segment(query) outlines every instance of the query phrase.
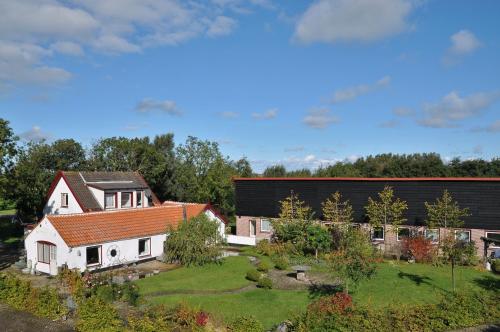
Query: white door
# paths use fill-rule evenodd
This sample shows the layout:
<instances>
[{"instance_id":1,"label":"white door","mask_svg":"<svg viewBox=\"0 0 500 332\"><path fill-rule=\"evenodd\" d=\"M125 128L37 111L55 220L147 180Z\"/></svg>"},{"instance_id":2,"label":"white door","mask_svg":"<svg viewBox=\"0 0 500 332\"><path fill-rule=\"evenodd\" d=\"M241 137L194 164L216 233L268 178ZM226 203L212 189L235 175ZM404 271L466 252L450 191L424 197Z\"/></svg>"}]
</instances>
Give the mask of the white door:
<instances>
[{"instance_id":1,"label":"white door","mask_svg":"<svg viewBox=\"0 0 500 332\"><path fill-rule=\"evenodd\" d=\"M255 237L256 235L256 220L251 220L250 223L250 235L251 237Z\"/></svg>"},{"instance_id":2,"label":"white door","mask_svg":"<svg viewBox=\"0 0 500 332\"><path fill-rule=\"evenodd\" d=\"M57 255L57 248L55 245L51 245L49 251L50 249L50 259L49 263L50 269L50 274L53 275L57 275L57 259L56 261Z\"/></svg>"}]
</instances>

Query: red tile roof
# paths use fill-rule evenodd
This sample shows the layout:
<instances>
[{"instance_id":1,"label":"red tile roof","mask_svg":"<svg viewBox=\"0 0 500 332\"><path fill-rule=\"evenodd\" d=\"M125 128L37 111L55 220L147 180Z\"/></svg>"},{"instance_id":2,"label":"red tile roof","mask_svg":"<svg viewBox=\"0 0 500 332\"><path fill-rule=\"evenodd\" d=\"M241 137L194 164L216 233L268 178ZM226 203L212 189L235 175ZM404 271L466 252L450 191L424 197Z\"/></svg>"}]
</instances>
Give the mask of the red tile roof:
<instances>
[{"instance_id":1,"label":"red tile roof","mask_svg":"<svg viewBox=\"0 0 500 332\"><path fill-rule=\"evenodd\" d=\"M168 227L172 227L176 228L183 220L183 205L166 205L153 207L112 211L100 212L92 212L80 214L54 215L47 215L46 217L55 228L69 247L102 243L132 238L144 237L166 233ZM210 207L206 204L190 204L186 206L187 219L197 216Z\"/></svg>"}]
</instances>

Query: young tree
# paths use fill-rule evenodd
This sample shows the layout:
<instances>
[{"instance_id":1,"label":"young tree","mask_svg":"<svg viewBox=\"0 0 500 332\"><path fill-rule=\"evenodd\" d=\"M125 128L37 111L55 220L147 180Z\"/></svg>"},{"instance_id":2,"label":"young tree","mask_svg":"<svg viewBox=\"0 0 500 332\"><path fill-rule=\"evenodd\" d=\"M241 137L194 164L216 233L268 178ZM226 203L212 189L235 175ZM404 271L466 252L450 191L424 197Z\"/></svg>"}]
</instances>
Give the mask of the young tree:
<instances>
[{"instance_id":1,"label":"young tree","mask_svg":"<svg viewBox=\"0 0 500 332\"><path fill-rule=\"evenodd\" d=\"M336 243L337 250L331 255L329 262L330 271L333 276L340 279L344 286L344 291L348 294L350 285L355 286L362 280L369 278L375 273L375 250L371 244L368 234L360 229L350 227L348 228L339 228L338 231L343 235L338 237L338 243Z\"/></svg>"},{"instance_id":2,"label":"young tree","mask_svg":"<svg viewBox=\"0 0 500 332\"><path fill-rule=\"evenodd\" d=\"M374 227L384 227L384 235L386 232L386 227L388 224L393 226L393 230L407 219L402 216L407 209L407 202L394 197L394 193L392 187L388 186L385 186L383 191L378 194L380 200L373 200L370 196L368 200L368 204L365 208L369 219L369 223Z\"/></svg>"},{"instance_id":3,"label":"young tree","mask_svg":"<svg viewBox=\"0 0 500 332\"><path fill-rule=\"evenodd\" d=\"M431 228L435 227L452 228L457 228L462 227L464 223L462 219L464 217L470 216L468 208L460 209L458 202L454 201L448 190L444 190L442 198L437 198L435 204L424 203L427 210L427 217L426 221L428 226Z\"/></svg>"},{"instance_id":4,"label":"young tree","mask_svg":"<svg viewBox=\"0 0 500 332\"><path fill-rule=\"evenodd\" d=\"M209 263L216 262L220 256L220 252L224 243L224 239L219 232L219 226L217 222L208 218L205 213L184 222L175 230L171 228L167 230L168 237L165 246L165 261L179 263L186 266L197 265L203 265Z\"/></svg>"},{"instance_id":5,"label":"young tree","mask_svg":"<svg viewBox=\"0 0 500 332\"><path fill-rule=\"evenodd\" d=\"M315 254L315 258L318 259L318 251L325 251L330 249L332 241L332 236L329 230L325 227L318 224L314 224L316 225L311 225L306 228L306 246L308 250L313 250Z\"/></svg>"},{"instance_id":6,"label":"young tree","mask_svg":"<svg viewBox=\"0 0 500 332\"><path fill-rule=\"evenodd\" d=\"M341 192L337 191L329 197L322 204L323 220L332 222L335 224L343 223L344 224L348 224L352 223L353 219L353 210L348 200L342 201L342 197Z\"/></svg>"},{"instance_id":7,"label":"young tree","mask_svg":"<svg viewBox=\"0 0 500 332\"><path fill-rule=\"evenodd\" d=\"M454 234L449 233L445 237L441 242L441 249L444 259L451 264L452 288L454 293L456 288L455 275L455 268L458 263L461 262L466 255L468 251L468 243L465 241L457 239Z\"/></svg>"}]
</instances>

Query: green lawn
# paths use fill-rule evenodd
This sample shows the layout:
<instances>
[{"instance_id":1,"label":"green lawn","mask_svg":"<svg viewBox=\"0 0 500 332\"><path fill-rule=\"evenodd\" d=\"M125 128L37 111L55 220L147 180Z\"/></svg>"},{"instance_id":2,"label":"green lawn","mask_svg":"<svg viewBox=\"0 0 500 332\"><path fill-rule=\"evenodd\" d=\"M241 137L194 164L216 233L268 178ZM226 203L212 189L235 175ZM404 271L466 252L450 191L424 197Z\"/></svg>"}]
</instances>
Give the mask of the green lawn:
<instances>
[{"instance_id":1,"label":"green lawn","mask_svg":"<svg viewBox=\"0 0 500 332\"><path fill-rule=\"evenodd\" d=\"M4 210L0 210L0 216L7 215L14 215L16 214L16 210L14 209L6 209Z\"/></svg>"},{"instance_id":2,"label":"green lawn","mask_svg":"<svg viewBox=\"0 0 500 332\"><path fill-rule=\"evenodd\" d=\"M207 294L206 291L220 292L240 288L250 284L245 278L246 271L253 267L246 256L225 258L223 265L209 265L204 267L182 268L137 281L141 294L146 296L147 302L167 304L173 306L183 301L227 320L242 315L255 315L267 328L290 317L293 313L304 311L312 298L323 295L305 290L272 290L254 289L231 293ZM451 290L450 268L446 266L442 267L435 267L431 265L388 262L379 264L375 277L362 283L352 295L356 303L377 306L420 303L430 303L439 301L442 295ZM493 291L500 291L500 277L471 268L459 267L457 271L457 289L487 289ZM162 291L167 292L193 292L189 294L166 294L158 296L150 296Z\"/></svg>"},{"instance_id":3,"label":"green lawn","mask_svg":"<svg viewBox=\"0 0 500 332\"><path fill-rule=\"evenodd\" d=\"M24 234L23 227L18 224L12 224L10 217L0 215L0 241L1 241L7 244L13 244L18 242L22 239Z\"/></svg>"}]
</instances>

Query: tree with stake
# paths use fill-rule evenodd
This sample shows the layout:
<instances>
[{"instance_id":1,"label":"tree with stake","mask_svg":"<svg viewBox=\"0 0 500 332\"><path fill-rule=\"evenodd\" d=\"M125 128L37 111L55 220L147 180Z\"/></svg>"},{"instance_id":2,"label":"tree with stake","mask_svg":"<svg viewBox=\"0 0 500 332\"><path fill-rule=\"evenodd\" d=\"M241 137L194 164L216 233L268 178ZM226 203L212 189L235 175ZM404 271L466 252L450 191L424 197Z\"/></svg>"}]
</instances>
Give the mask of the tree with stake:
<instances>
[{"instance_id":1,"label":"tree with stake","mask_svg":"<svg viewBox=\"0 0 500 332\"><path fill-rule=\"evenodd\" d=\"M427 217L426 221L428 226L431 228L438 227L442 227L446 229L451 228L457 228L462 227L464 223L462 219L464 217L470 216L468 208L460 209L458 202L454 201L448 190L444 190L442 198L437 198L435 204L424 203L427 210Z\"/></svg>"},{"instance_id":2,"label":"tree with stake","mask_svg":"<svg viewBox=\"0 0 500 332\"><path fill-rule=\"evenodd\" d=\"M314 224L316 225L311 225L307 227L306 232L306 246L315 252L315 258L318 259L318 252L321 250L328 250L331 246L332 240L332 236L330 232L326 227L319 224Z\"/></svg>"},{"instance_id":3,"label":"tree with stake","mask_svg":"<svg viewBox=\"0 0 500 332\"><path fill-rule=\"evenodd\" d=\"M348 224L352 223L353 219L353 210L348 200L343 201L341 193L337 191L325 200L322 204L323 220L331 222L335 224Z\"/></svg>"}]
</instances>

